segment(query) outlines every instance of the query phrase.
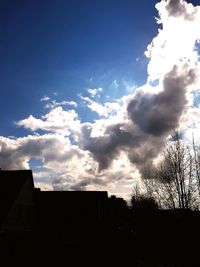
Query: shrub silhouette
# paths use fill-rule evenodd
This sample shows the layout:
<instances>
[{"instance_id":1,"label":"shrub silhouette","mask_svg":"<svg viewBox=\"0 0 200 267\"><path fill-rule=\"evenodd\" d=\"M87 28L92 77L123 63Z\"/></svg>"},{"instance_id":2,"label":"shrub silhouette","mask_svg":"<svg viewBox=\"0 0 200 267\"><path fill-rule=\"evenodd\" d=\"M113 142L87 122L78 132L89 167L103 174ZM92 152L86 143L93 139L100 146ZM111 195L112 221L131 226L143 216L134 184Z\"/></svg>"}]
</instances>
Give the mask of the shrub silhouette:
<instances>
[{"instance_id":1,"label":"shrub silhouette","mask_svg":"<svg viewBox=\"0 0 200 267\"><path fill-rule=\"evenodd\" d=\"M153 197L148 197L144 195L139 195L141 196L132 196L131 201L131 208L132 210L136 209L149 210L154 210L158 209L158 205Z\"/></svg>"}]
</instances>

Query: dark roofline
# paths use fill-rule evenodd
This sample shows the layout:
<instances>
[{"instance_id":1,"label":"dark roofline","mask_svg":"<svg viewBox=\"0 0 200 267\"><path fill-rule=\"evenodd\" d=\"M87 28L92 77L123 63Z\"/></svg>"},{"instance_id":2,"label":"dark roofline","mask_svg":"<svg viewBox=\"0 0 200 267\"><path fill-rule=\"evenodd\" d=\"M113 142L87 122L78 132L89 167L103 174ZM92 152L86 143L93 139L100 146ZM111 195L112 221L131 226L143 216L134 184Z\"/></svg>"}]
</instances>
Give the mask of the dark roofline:
<instances>
[{"instance_id":1,"label":"dark roofline","mask_svg":"<svg viewBox=\"0 0 200 267\"><path fill-rule=\"evenodd\" d=\"M89 195L98 195L102 196L103 195L107 197L108 197L108 192L106 191L71 191L73 190L66 191L62 190L64 191L43 191L39 189L41 188L35 188L35 191L39 193L39 194L46 195L52 195L52 194L56 195L60 194L58 195L66 195L66 192L68 196L69 194L76 195L78 194L81 195L91 194Z\"/></svg>"},{"instance_id":2,"label":"dark roofline","mask_svg":"<svg viewBox=\"0 0 200 267\"><path fill-rule=\"evenodd\" d=\"M2 222L5 217L14 203L21 191L24 185L27 181L31 182L33 188L34 185L32 171L30 170L1 170L0 173L0 221Z\"/></svg>"},{"instance_id":3,"label":"dark roofline","mask_svg":"<svg viewBox=\"0 0 200 267\"><path fill-rule=\"evenodd\" d=\"M5 170L0 168L0 172L31 172L32 174L32 170L30 169L16 170Z\"/></svg>"},{"instance_id":4,"label":"dark roofline","mask_svg":"<svg viewBox=\"0 0 200 267\"><path fill-rule=\"evenodd\" d=\"M86 191L80 190L40 190L40 192L60 192L58 193L67 192L74 192L72 193L76 192L85 193L85 192L96 193L107 193L107 191L93 191L87 190L89 191L85 190Z\"/></svg>"}]
</instances>

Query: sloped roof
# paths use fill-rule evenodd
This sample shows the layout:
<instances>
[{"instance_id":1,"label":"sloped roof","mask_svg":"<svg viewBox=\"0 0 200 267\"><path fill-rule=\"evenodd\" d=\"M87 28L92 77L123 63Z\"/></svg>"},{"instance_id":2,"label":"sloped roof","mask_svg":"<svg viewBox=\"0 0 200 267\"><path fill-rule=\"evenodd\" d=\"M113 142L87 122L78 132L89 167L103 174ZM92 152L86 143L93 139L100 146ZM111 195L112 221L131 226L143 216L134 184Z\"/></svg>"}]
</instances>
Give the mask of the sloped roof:
<instances>
[{"instance_id":1,"label":"sloped roof","mask_svg":"<svg viewBox=\"0 0 200 267\"><path fill-rule=\"evenodd\" d=\"M33 180L32 174L32 170L18 170L12 171L4 170L0 170L0 224L2 221L8 213L13 204L20 192L25 182L29 179Z\"/></svg>"}]
</instances>

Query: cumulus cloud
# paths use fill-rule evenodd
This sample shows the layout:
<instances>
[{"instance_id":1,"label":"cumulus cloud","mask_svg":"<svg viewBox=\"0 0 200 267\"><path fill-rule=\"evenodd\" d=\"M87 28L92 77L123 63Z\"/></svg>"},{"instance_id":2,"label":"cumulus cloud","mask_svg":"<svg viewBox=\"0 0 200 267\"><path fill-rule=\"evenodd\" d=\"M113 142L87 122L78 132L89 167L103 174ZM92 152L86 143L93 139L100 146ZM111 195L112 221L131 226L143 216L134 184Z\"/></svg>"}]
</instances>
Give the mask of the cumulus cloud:
<instances>
[{"instance_id":1,"label":"cumulus cloud","mask_svg":"<svg viewBox=\"0 0 200 267\"><path fill-rule=\"evenodd\" d=\"M168 14L168 16L179 17L183 17L188 20L194 20L195 14L196 16L197 8L193 8L192 4L189 4L187 3L183 0L171 0L162 4L165 4L165 7Z\"/></svg>"},{"instance_id":2,"label":"cumulus cloud","mask_svg":"<svg viewBox=\"0 0 200 267\"><path fill-rule=\"evenodd\" d=\"M80 143L83 149L90 151L93 157L99 164L99 171L109 167L115 157L122 151L126 151L131 162L139 168L145 164L150 163L161 151L166 138L174 128L178 125L182 115L186 112L189 107L188 94L197 84L199 73L198 53L195 49L196 43L200 38L199 21L200 16L199 7L194 7L184 1L162 1L156 5L160 16L159 23L162 23L163 28L148 47L146 54L150 59L148 70L149 75L148 80L159 79L157 91L152 87L150 92L144 92L139 89L133 94L127 106L127 112L129 117L128 121L110 125L104 131L104 136L96 137L92 137L92 125L84 125L82 128L82 135L80 139ZM177 24L173 24L177 21Z\"/></svg>"},{"instance_id":3,"label":"cumulus cloud","mask_svg":"<svg viewBox=\"0 0 200 267\"><path fill-rule=\"evenodd\" d=\"M27 118L23 120L16 122L17 126L22 126L33 131L41 130L55 133L59 133L67 136L68 135L78 132L80 127L80 121L78 115L75 110L64 110L61 106L54 108L48 113L44 115L40 118L35 118L35 117L31 115Z\"/></svg>"},{"instance_id":4,"label":"cumulus cloud","mask_svg":"<svg viewBox=\"0 0 200 267\"><path fill-rule=\"evenodd\" d=\"M87 157L87 152L81 151L78 146L71 144L70 140L66 137L56 134L43 134L45 135L37 136L31 135L21 138L11 139L3 137L0 137L0 167L3 169L30 169L30 159L40 159L42 167L38 171L34 171L34 177L36 180L37 185L43 188L47 188L47 184L63 176L64 176L70 187L72 184L67 179L70 174L73 178L73 183L77 182L77 178L83 170L87 173L87 164L89 164L89 161ZM63 189L69 189L69 187L65 187L63 183L62 184ZM80 170L77 166L77 161L79 161Z\"/></svg>"},{"instance_id":5,"label":"cumulus cloud","mask_svg":"<svg viewBox=\"0 0 200 267\"><path fill-rule=\"evenodd\" d=\"M82 149L90 151L95 161L97 161L99 165L99 172L109 167L112 163L115 158L123 151L127 153L129 160L137 166L141 171L143 164L152 163L153 158L157 156L163 146L163 138L159 138L156 136L149 135L141 131L137 126L133 126L131 122L126 124L126 123L112 125L107 128L105 134L102 136L96 137L92 137L91 133L92 129L90 125L84 125L82 128L82 134L79 143Z\"/></svg>"},{"instance_id":6,"label":"cumulus cloud","mask_svg":"<svg viewBox=\"0 0 200 267\"><path fill-rule=\"evenodd\" d=\"M146 133L158 136L166 135L178 125L180 116L181 116L187 104L186 91L189 85L194 84L197 78L196 74L194 69L190 69L188 65L184 65L179 71L177 66L174 66L172 70L164 76L163 83L162 81L163 90L157 94L144 93L139 91L130 102L127 109L130 117L133 122L138 125L141 130Z\"/></svg>"},{"instance_id":7,"label":"cumulus cloud","mask_svg":"<svg viewBox=\"0 0 200 267\"><path fill-rule=\"evenodd\" d=\"M150 60L148 67L149 80L160 79L162 76L170 71L174 65L179 65L183 61L187 62L190 66L197 64L198 53L196 49L196 43L200 38L200 33L199 29L200 21L200 6L195 7L191 4L189 4L185 1L180 0L166 1L163 0L156 5L159 15L157 22L162 25L162 29L159 30L157 35L148 46L145 54Z\"/></svg>"},{"instance_id":8,"label":"cumulus cloud","mask_svg":"<svg viewBox=\"0 0 200 267\"><path fill-rule=\"evenodd\" d=\"M81 157L81 151L75 146L71 145L69 139L60 135L50 134L38 136L29 135L31 136L14 139L16 140L0 137L0 164L1 168L6 169L14 169L21 168L23 169L28 167L28 161L32 158L37 158L42 160L44 165L46 164L59 161L60 162L66 161L70 158L75 156Z\"/></svg>"}]
</instances>

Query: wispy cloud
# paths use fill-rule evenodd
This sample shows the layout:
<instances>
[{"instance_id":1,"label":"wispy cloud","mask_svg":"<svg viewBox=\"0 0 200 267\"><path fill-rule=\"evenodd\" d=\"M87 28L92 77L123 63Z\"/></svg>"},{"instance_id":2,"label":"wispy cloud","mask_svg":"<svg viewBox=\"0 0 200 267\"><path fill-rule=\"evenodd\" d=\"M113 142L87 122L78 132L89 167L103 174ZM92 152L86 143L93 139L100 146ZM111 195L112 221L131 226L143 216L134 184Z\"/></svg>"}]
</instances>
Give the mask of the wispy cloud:
<instances>
[{"instance_id":1,"label":"wispy cloud","mask_svg":"<svg viewBox=\"0 0 200 267\"><path fill-rule=\"evenodd\" d=\"M115 78L115 80L113 80L111 86L115 88L118 88L119 86L118 82Z\"/></svg>"},{"instance_id":2,"label":"wispy cloud","mask_svg":"<svg viewBox=\"0 0 200 267\"><path fill-rule=\"evenodd\" d=\"M54 100L52 100L46 104L45 107L45 108L49 108L52 109L56 107L63 106L71 106L76 107L78 106L76 102L74 101L67 101L63 100L65 101L59 101L61 102Z\"/></svg>"},{"instance_id":3,"label":"wispy cloud","mask_svg":"<svg viewBox=\"0 0 200 267\"><path fill-rule=\"evenodd\" d=\"M90 94L91 97L95 97L96 96L104 90L100 87L98 88L92 88L94 89L90 88L86 91Z\"/></svg>"},{"instance_id":4,"label":"wispy cloud","mask_svg":"<svg viewBox=\"0 0 200 267\"><path fill-rule=\"evenodd\" d=\"M43 96L40 100L41 102L45 102L50 100L50 97L46 96Z\"/></svg>"},{"instance_id":5,"label":"wispy cloud","mask_svg":"<svg viewBox=\"0 0 200 267\"><path fill-rule=\"evenodd\" d=\"M91 110L95 112L100 116L104 117L108 117L112 114L116 113L119 110L120 106L118 102L107 102L103 104L100 103L93 100L88 97L80 96L81 99L85 102L87 107Z\"/></svg>"},{"instance_id":6,"label":"wispy cloud","mask_svg":"<svg viewBox=\"0 0 200 267\"><path fill-rule=\"evenodd\" d=\"M68 106L77 107L77 103L74 101L68 101L66 100L58 101L47 96L43 96L40 100L40 102L44 102L46 103L44 107L50 109L52 109L56 107L63 106ZM55 96L57 96L57 93L54 93Z\"/></svg>"}]
</instances>

